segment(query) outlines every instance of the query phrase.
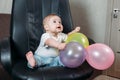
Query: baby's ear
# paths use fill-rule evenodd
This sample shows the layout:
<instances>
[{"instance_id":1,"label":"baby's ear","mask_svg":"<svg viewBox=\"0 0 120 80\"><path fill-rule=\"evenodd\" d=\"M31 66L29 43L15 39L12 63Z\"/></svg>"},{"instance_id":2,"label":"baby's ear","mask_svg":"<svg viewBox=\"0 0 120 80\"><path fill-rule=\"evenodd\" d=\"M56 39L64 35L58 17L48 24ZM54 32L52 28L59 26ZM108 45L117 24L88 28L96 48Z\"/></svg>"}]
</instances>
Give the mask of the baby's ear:
<instances>
[{"instance_id":1,"label":"baby's ear","mask_svg":"<svg viewBox=\"0 0 120 80\"><path fill-rule=\"evenodd\" d=\"M44 24L44 28L47 32L49 30L49 26L46 24L45 26Z\"/></svg>"}]
</instances>

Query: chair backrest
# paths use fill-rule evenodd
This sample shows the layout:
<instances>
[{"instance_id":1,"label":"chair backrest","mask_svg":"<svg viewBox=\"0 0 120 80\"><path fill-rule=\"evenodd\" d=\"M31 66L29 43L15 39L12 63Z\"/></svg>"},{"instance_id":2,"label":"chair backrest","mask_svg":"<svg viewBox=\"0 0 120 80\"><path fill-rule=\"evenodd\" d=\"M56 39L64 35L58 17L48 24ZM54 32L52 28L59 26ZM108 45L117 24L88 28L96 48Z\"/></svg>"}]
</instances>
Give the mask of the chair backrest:
<instances>
[{"instance_id":1,"label":"chair backrest","mask_svg":"<svg viewBox=\"0 0 120 80\"><path fill-rule=\"evenodd\" d=\"M54 13L58 15L62 18L62 22L64 27L64 31L63 32L67 33L71 31L73 26L71 15L70 9L69 0L13 0L12 14L11 18L10 37L13 44L13 47L15 50L16 51L15 54L20 54L20 56L25 57L25 53L30 50L34 52L39 44L41 35L44 31L42 24L43 18L49 14Z\"/></svg>"}]
</instances>

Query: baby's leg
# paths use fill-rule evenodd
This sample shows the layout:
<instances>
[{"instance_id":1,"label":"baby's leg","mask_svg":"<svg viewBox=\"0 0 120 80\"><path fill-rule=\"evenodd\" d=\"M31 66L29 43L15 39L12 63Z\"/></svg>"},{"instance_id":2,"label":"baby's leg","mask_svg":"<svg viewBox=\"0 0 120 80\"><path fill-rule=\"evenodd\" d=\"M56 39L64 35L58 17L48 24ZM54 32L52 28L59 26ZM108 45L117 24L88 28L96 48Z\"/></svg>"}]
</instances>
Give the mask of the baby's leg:
<instances>
[{"instance_id":1,"label":"baby's leg","mask_svg":"<svg viewBox=\"0 0 120 80\"><path fill-rule=\"evenodd\" d=\"M36 63L33 53L30 51L26 53L26 57L28 62L32 68L34 68L36 64Z\"/></svg>"}]
</instances>

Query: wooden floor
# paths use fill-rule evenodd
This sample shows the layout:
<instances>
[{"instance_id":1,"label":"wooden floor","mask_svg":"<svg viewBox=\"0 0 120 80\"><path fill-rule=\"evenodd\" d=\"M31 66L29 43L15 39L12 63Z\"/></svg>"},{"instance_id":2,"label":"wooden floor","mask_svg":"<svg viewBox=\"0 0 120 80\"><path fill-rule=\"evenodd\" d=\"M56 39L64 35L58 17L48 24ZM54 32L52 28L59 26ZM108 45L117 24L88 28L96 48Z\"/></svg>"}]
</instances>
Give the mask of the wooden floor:
<instances>
[{"instance_id":1,"label":"wooden floor","mask_svg":"<svg viewBox=\"0 0 120 80\"><path fill-rule=\"evenodd\" d=\"M104 75L100 75L93 79L94 80L120 80L120 79L119 79L112 77Z\"/></svg>"}]
</instances>

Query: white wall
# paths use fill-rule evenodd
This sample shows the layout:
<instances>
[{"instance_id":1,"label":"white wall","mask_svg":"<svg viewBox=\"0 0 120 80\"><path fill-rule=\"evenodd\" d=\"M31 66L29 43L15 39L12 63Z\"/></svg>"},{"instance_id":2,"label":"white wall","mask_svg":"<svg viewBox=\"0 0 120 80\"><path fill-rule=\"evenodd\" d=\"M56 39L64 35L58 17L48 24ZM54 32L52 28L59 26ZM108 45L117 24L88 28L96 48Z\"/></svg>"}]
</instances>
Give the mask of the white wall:
<instances>
[{"instance_id":1,"label":"white wall","mask_svg":"<svg viewBox=\"0 0 120 80\"><path fill-rule=\"evenodd\" d=\"M106 23L107 7L107 0L70 0L71 9L72 13L73 21L75 26L81 26L81 32L85 34L87 36L93 39L97 42L103 42L104 44L105 35Z\"/></svg>"},{"instance_id":2,"label":"white wall","mask_svg":"<svg viewBox=\"0 0 120 80\"><path fill-rule=\"evenodd\" d=\"M0 0L0 13L4 13L9 14L11 13L12 1L13 0Z\"/></svg>"},{"instance_id":3,"label":"white wall","mask_svg":"<svg viewBox=\"0 0 120 80\"><path fill-rule=\"evenodd\" d=\"M70 0L70 6L72 13L73 21L75 26L81 26L81 32L85 34L87 36L93 39L97 42L104 42L105 36L106 22L107 6L107 0ZM11 13L12 1L13 0L0 0L0 13L6 13L10 14Z\"/></svg>"}]
</instances>

